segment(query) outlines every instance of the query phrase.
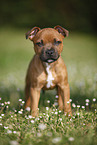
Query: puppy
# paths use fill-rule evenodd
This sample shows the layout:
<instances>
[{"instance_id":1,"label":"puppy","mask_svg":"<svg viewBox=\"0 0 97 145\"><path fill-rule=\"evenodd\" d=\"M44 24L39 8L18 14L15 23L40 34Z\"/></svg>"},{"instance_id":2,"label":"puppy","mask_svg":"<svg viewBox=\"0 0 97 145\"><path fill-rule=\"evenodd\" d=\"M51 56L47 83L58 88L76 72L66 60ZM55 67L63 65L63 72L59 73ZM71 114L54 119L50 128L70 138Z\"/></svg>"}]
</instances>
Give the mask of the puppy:
<instances>
[{"instance_id":1,"label":"puppy","mask_svg":"<svg viewBox=\"0 0 97 145\"><path fill-rule=\"evenodd\" d=\"M40 96L41 89L45 90L52 89L56 87L59 98L58 99L59 108L60 110L64 110L64 113L68 115L71 115L70 93L70 91L68 81L68 77L66 67L63 60L61 56L61 54L63 47L63 39L67 36L69 32L65 29L60 26L56 26L53 28L48 28L40 29L39 27L35 27L26 33L26 39L28 39L29 38L32 42L33 40L34 46L35 54L29 65L26 77L25 96L26 97L25 108L30 107L32 116L37 116L38 114L38 107Z\"/></svg>"}]
</instances>

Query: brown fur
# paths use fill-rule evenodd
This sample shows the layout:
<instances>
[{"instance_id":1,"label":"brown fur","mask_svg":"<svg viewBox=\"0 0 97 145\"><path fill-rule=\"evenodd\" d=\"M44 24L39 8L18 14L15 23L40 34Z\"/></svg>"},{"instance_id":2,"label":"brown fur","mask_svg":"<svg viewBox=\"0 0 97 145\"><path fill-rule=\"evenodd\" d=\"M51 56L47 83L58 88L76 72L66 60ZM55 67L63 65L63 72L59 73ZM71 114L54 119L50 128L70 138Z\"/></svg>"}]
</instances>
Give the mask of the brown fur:
<instances>
[{"instance_id":1,"label":"brown fur","mask_svg":"<svg viewBox=\"0 0 97 145\"><path fill-rule=\"evenodd\" d=\"M63 47L63 38L68 35L68 31L65 29L59 26L57 26L53 29L54 28L46 28L41 30L37 27L35 27L30 31L26 34L26 38L27 37L32 41L34 42L35 55L34 56L30 63L30 64L28 68L26 79L25 95L26 99L25 107L26 109L29 105L31 108L31 112L32 116L37 116L38 114L38 105L40 97L40 93L41 89L47 90L46 89L52 89L56 87L58 88L58 92L59 100L58 98L59 108L60 110L64 110L64 113L70 114L71 116L71 105L67 103L70 99L70 92L69 88L67 72L66 67L62 58L61 59L61 54ZM46 68L46 62L41 61L40 56L43 49L45 50L53 48L58 52L58 53L60 57L55 61L51 63L49 63L50 69L51 72L54 79L53 81L52 79L52 85L48 88L47 87L47 78L48 76ZM60 45L56 46L54 44L54 39L57 39L57 41L62 41L62 43ZM42 40L43 40L44 46L42 47L37 46L36 43L41 41ZM64 32L64 36L63 34Z\"/></svg>"}]
</instances>

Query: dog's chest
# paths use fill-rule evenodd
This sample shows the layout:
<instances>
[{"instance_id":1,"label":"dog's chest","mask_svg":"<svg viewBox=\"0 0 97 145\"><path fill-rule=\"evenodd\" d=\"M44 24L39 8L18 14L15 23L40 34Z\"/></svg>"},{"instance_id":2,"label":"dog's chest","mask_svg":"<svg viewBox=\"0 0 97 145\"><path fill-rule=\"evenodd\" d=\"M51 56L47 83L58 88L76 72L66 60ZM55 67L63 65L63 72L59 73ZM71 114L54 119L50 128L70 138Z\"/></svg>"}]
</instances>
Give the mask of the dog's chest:
<instances>
[{"instance_id":1,"label":"dog's chest","mask_svg":"<svg viewBox=\"0 0 97 145\"><path fill-rule=\"evenodd\" d=\"M46 82L47 81L46 87L49 88L53 86L52 80L53 82L54 78L50 69L50 65L47 63L46 62L46 66L47 78Z\"/></svg>"}]
</instances>

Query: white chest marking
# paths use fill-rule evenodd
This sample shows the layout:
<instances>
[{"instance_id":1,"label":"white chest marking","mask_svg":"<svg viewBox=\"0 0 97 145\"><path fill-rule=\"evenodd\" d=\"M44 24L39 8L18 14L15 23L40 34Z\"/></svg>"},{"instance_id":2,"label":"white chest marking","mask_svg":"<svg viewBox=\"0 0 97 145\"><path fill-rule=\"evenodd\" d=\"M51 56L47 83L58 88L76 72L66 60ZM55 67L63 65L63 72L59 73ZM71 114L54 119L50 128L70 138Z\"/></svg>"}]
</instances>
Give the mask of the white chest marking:
<instances>
[{"instance_id":1,"label":"white chest marking","mask_svg":"<svg viewBox=\"0 0 97 145\"><path fill-rule=\"evenodd\" d=\"M47 62L46 64L46 68L47 76L47 81L46 79L47 83L47 86L46 84L47 88L49 88L54 85L53 84L52 82L54 79L52 75L52 72L50 70L50 66Z\"/></svg>"}]
</instances>

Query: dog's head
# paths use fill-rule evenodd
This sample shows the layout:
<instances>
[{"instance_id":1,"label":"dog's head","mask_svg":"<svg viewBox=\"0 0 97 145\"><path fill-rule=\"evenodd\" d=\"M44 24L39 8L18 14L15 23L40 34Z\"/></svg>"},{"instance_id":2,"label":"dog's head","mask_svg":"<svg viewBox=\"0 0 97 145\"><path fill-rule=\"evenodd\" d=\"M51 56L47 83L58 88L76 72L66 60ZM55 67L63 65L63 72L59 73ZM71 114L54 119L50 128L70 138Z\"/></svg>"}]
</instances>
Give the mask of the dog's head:
<instances>
[{"instance_id":1,"label":"dog's head","mask_svg":"<svg viewBox=\"0 0 97 145\"><path fill-rule=\"evenodd\" d=\"M44 62L51 63L55 61L59 58L63 48L63 37L64 39L67 35L68 37L69 32L65 29L60 26L56 26L53 28L48 28L40 29L39 27L35 27L31 29L31 30L26 33L26 39L28 39L29 38L32 42L33 40L34 46L34 47L36 54L40 56L40 59Z\"/></svg>"}]
</instances>

